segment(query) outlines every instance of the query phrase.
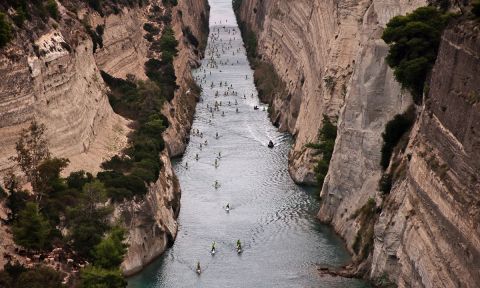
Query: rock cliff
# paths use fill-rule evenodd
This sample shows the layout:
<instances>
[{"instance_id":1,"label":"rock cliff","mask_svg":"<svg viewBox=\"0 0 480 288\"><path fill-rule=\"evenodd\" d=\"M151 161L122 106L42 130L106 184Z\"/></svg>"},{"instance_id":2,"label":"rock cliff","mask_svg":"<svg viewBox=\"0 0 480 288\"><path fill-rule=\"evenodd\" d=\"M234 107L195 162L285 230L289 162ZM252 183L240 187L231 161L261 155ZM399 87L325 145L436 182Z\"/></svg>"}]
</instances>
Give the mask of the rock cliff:
<instances>
[{"instance_id":1,"label":"rock cliff","mask_svg":"<svg viewBox=\"0 0 480 288\"><path fill-rule=\"evenodd\" d=\"M100 74L101 69L118 78L134 77L141 80L146 79L144 64L149 58L159 56L148 50L149 44L145 37L144 25L157 7L163 7L162 1L151 0L141 6L124 7L117 13L108 13L101 15L81 3L68 1L69 7L75 6L74 12L59 4L60 22L48 23L41 28L23 29L12 42L0 51L0 71L4 76L0 81L0 159L0 171L4 171L13 164L8 158L14 154L14 145L20 132L33 118L46 125L50 149L53 155L69 158L71 162L66 172L83 169L92 172L100 171L100 163L121 151L127 144L127 135L130 131L129 121L114 113L108 101L107 88ZM170 123L164 137L168 148L160 155L163 165L158 181L151 185L145 199L124 202L116 206L114 218L122 220L128 228L128 239L129 249L122 267L126 275L135 273L161 253L176 236L176 219L180 206L180 189L169 158L183 152L193 116L198 92L193 85L191 70L202 55L202 44L208 36L208 1L183 0L173 9L171 23L179 43L179 53L174 62L178 88L171 102L165 104L164 111ZM185 34L186 28L200 42L196 47L189 42ZM13 251L10 237L2 237L1 246ZM88 34L93 32L102 39L101 44ZM0 264L4 264L2 252Z\"/></svg>"},{"instance_id":2,"label":"rock cliff","mask_svg":"<svg viewBox=\"0 0 480 288\"><path fill-rule=\"evenodd\" d=\"M423 107L417 107L418 118L405 151L397 151L395 167L394 187L390 195L381 197L378 191L378 183L381 176L380 155L385 124L397 114L404 112L412 103L411 96L399 86L385 60L389 48L380 38L386 24L393 16L405 14L428 3L422 0L356 1L295 1L243 0L238 11L239 19L257 35L259 58L271 64L287 88L269 100L273 110L272 120L279 124L279 128L295 134L295 143L289 156L289 170L294 180L300 183L313 184L315 156L304 144L316 141L323 113L337 119L338 135L328 173L321 191L321 208L318 215L321 220L332 224L334 228L345 240L359 266L354 274L363 275L372 279L397 282L400 287L474 287L478 280L479 229L476 225L478 194L478 130L478 76L479 27L473 23L456 24L445 32L430 84L430 91ZM373 239L367 255L360 256L356 248L358 241L368 233ZM362 211L370 202L377 211L366 224Z\"/></svg>"},{"instance_id":3,"label":"rock cliff","mask_svg":"<svg viewBox=\"0 0 480 288\"><path fill-rule=\"evenodd\" d=\"M480 66L480 29L477 22L463 21L452 25L443 34L439 52L430 83L430 87L423 109L416 123L406 150L400 158L404 171L400 173L375 227L372 276L377 277L386 271L400 286L433 287L476 287L480 281L480 261L479 199L480 183L478 179L480 172L480 77L478 70Z\"/></svg>"}]
</instances>

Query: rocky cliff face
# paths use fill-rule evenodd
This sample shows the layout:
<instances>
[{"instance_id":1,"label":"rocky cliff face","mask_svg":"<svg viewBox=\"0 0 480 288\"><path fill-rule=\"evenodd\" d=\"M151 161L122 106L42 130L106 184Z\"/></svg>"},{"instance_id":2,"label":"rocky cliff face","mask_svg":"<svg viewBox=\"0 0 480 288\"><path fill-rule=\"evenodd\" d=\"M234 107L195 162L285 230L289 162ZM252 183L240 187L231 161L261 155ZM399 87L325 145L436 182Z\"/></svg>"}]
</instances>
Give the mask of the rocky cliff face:
<instances>
[{"instance_id":1,"label":"rocky cliff face","mask_svg":"<svg viewBox=\"0 0 480 288\"><path fill-rule=\"evenodd\" d=\"M177 224L176 220L180 209L180 187L169 158L182 154L186 146L186 140L189 134L195 110L196 100L199 95L194 90L191 70L202 55L201 48L194 47L188 42L183 34L185 27L189 27L194 35L201 41L207 37L206 30L201 28L208 24L208 1L185 0L187 1L179 1L179 5L173 10L172 26L179 41L178 54L174 62L175 71L179 88L175 93L173 100L164 104L163 112L168 119L170 125L163 135L167 148L161 155L161 159L164 164L157 182L149 188L149 192L140 202L132 201L123 204L116 208L116 216L124 220L128 228L129 233L128 237L129 249L122 266L123 274L130 275L139 272L142 268L164 252L167 247L171 245L177 234Z\"/></svg>"},{"instance_id":2,"label":"rocky cliff face","mask_svg":"<svg viewBox=\"0 0 480 288\"><path fill-rule=\"evenodd\" d=\"M391 72L384 63L375 63L382 60L387 49L380 39L383 25L393 16L410 11L419 6L424 5L426 1L306 1L271 1L243 0L239 17L256 32L258 40L258 51L262 59L273 64L277 73L286 85L286 91L272 100L275 121L279 123L280 129L289 131L296 136L295 144L289 156L289 171L295 181L307 184L315 184L313 172L314 161L311 149L305 148L305 144L316 140L322 121L323 114L336 117L343 106L351 87L350 81L353 73L361 69L368 70L369 76L360 80L359 86L369 80L369 89L357 87L363 91L354 91L349 93L363 93L372 92L378 96L385 90L390 90L396 98L400 89L393 81L383 81L379 78L392 77ZM396 111L386 111L381 117L387 118L402 110L403 106L399 107L393 103L384 103ZM389 102L387 97L378 97L378 101ZM375 122L379 131L383 129L382 123ZM392 87L382 87L383 83L391 83ZM362 59L370 63L358 63ZM383 108L370 106L372 110ZM357 127L363 132L365 127ZM376 76L380 79L374 84ZM378 76L376 69L381 69Z\"/></svg>"},{"instance_id":3,"label":"rocky cliff face","mask_svg":"<svg viewBox=\"0 0 480 288\"><path fill-rule=\"evenodd\" d=\"M178 79L177 84L179 87L175 93L174 99L164 107L163 113L167 116L171 125L165 132L163 136L167 145L167 148L171 156L177 156L182 154L185 149L188 142L188 138L194 115L196 103L200 95L192 76L191 69L200 66L199 60L203 55L208 35L208 23L209 11L208 0L187 0L180 1L173 14L173 28L176 34L185 36L183 31L190 30L196 37L199 42L199 47L194 47L184 36L179 43L179 53L174 62L176 74Z\"/></svg>"},{"instance_id":4,"label":"rocky cliff face","mask_svg":"<svg viewBox=\"0 0 480 288\"><path fill-rule=\"evenodd\" d=\"M100 171L100 163L121 151L127 145L128 121L113 112L107 97L107 88L100 74L101 69L116 77L125 78L130 75L142 80L146 79L144 68L145 61L154 56L148 49L149 43L144 37L146 33L143 27L148 20L154 6L163 7L162 1L152 0L142 6L123 8L119 13L102 16L88 8L77 3L80 7L75 14L60 5L61 22L46 26L57 29L33 29L22 33L0 53L0 71L4 76L0 81L0 143L0 171L7 169L14 164L7 159L14 154L14 146L20 131L34 118L47 126L49 146L54 155L69 158L71 162L67 172L81 169L92 172ZM183 33L187 27L200 42L206 40L208 28L208 1L182 0L173 10L172 25L179 43L179 54L175 61L178 89L173 100L165 105L164 112L171 123L164 136L168 149L160 155L163 165L158 181L150 187L147 195L141 201L129 201L116 206L114 217L123 220L129 231L127 240L130 247L122 267L126 275L135 273L161 253L176 236L176 219L180 206L180 189L170 161L170 156L182 154L193 117L197 95L193 90L193 81L190 71L202 54L202 48L193 46ZM101 25L103 45L95 44L87 33L86 23L94 30ZM13 248L10 237L2 238L0 246ZM0 264L4 262L2 252Z\"/></svg>"},{"instance_id":5,"label":"rocky cliff face","mask_svg":"<svg viewBox=\"0 0 480 288\"><path fill-rule=\"evenodd\" d=\"M84 169L92 171L98 171L100 163L123 148L126 142L127 121L114 113L109 104L106 95L106 89L101 77L94 57L92 41L83 31L81 24L69 13L60 6L65 23L56 29L35 32L31 31L19 35L13 43L5 48L0 55L0 68L2 75L0 90L0 132L1 137L0 144L3 148L0 152L0 171L12 166L7 157L14 155L14 144L22 128L34 118L48 127L47 136L50 148L54 155L70 158L71 162L70 169ZM71 26L66 25L67 21Z\"/></svg>"},{"instance_id":6,"label":"rocky cliff face","mask_svg":"<svg viewBox=\"0 0 480 288\"><path fill-rule=\"evenodd\" d=\"M402 286L433 287L476 287L480 281L480 258L479 199L480 183L478 179L480 172L480 75L478 71L480 64L480 31L478 23L466 22L452 24L444 33L434 69L426 102L414 128L409 144L401 160L405 170L399 177L383 210L375 227L375 247L373 257L372 276L377 276L386 271Z\"/></svg>"},{"instance_id":7,"label":"rocky cliff face","mask_svg":"<svg viewBox=\"0 0 480 288\"><path fill-rule=\"evenodd\" d=\"M164 164L157 182L149 187L149 191L141 201L130 201L123 203L116 207L115 212L115 217L124 221L129 232L128 237L129 248L124 261L121 267L125 275L131 275L138 272L147 264L164 252L168 245L172 244L177 232L177 224L176 219L178 215L180 207L180 187L171 165L168 153L165 150L160 157Z\"/></svg>"},{"instance_id":8,"label":"rocky cliff face","mask_svg":"<svg viewBox=\"0 0 480 288\"><path fill-rule=\"evenodd\" d=\"M278 122L281 129L292 132L297 138L289 157L289 170L295 181L303 183L313 183L314 156L304 145L316 139L322 115L338 116L338 135L328 174L321 192L322 201L319 219L332 224L354 254L358 253L354 247L367 229L364 217L360 216L363 207L371 201L383 210L379 216L371 215L373 249L361 260L358 254L354 259L363 263L357 272L375 279L389 279L404 287L473 287L478 281L478 227L474 223L477 216L478 189L478 90L476 77L478 68L478 26L468 23L446 31L430 85L429 96L424 107L417 107L419 115L406 150L396 155L397 174L391 195L384 198L379 196L381 136L387 122L412 104L411 98L394 79L392 71L384 61L389 48L380 38L385 25L393 16L407 13L428 3L421 1L392 0L386 1L271 1L243 0L240 10L240 19L257 34L258 52L263 60L269 62L286 85L286 91L272 98L273 120Z\"/></svg>"}]
</instances>

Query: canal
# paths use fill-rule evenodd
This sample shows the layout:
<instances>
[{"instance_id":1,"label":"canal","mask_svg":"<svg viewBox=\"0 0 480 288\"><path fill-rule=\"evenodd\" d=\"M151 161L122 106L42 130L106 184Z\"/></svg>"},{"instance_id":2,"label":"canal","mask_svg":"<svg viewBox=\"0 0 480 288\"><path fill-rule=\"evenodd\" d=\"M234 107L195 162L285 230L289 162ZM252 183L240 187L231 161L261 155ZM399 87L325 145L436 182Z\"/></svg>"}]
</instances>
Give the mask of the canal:
<instances>
[{"instance_id":1,"label":"canal","mask_svg":"<svg viewBox=\"0 0 480 288\"><path fill-rule=\"evenodd\" d=\"M197 82L203 89L201 100L198 104L189 145L182 159L175 161L175 168L182 190L181 206L178 235L174 244L164 255L144 269L141 273L129 279L129 287L365 287L361 281L339 277L319 276L317 265L341 265L349 261L349 256L342 242L329 227L321 224L315 217L319 207L318 190L297 186L291 179L287 170L287 155L292 142L290 135L278 132L267 117L267 107L259 102L253 80L253 72L250 67L232 8L231 0L210 0L210 34L206 55L201 67L193 72ZM236 240L241 240L243 251L239 255L236 250ZM195 271L198 260L203 271L199 276ZM212 256L210 251L213 240L216 244L216 253ZM276 145L272 149L267 146L270 140ZM224 209L228 202L231 208L229 212Z\"/></svg>"}]
</instances>

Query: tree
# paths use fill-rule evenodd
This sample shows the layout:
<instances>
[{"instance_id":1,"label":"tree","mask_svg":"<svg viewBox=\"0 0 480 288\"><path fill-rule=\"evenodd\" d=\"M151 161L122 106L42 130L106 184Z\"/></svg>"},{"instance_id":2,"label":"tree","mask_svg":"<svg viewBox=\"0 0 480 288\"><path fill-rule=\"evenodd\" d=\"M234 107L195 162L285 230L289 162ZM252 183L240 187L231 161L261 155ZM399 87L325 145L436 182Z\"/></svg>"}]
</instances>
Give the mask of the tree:
<instances>
[{"instance_id":1,"label":"tree","mask_svg":"<svg viewBox=\"0 0 480 288\"><path fill-rule=\"evenodd\" d=\"M39 250L44 249L48 244L47 240L48 240L51 230L50 224L40 212L39 209L38 204L32 202L28 202L23 210L19 213L19 217L13 227L13 231L15 243L28 249Z\"/></svg>"},{"instance_id":2,"label":"tree","mask_svg":"<svg viewBox=\"0 0 480 288\"><path fill-rule=\"evenodd\" d=\"M18 213L24 208L26 203L29 198L29 193L25 191L21 190L20 181L16 175L10 169L4 177L3 182L4 180L4 185L7 190L7 194L6 207L11 210L8 216L8 220L10 223L14 221L18 218Z\"/></svg>"},{"instance_id":3,"label":"tree","mask_svg":"<svg viewBox=\"0 0 480 288\"><path fill-rule=\"evenodd\" d=\"M59 20L60 18L60 14L58 10L58 6L55 0L47 0L46 6L45 7L49 13L52 18L56 20Z\"/></svg>"},{"instance_id":4,"label":"tree","mask_svg":"<svg viewBox=\"0 0 480 288\"><path fill-rule=\"evenodd\" d=\"M0 13L0 48L2 48L13 38L12 33L12 29L11 25L7 20L7 18L5 14L1 12Z\"/></svg>"},{"instance_id":5,"label":"tree","mask_svg":"<svg viewBox=\"0 0 480 288\"><path fill-rule=\"evenodd\" d=\"M41 162L50 157L50 154L45 137L46 125L40 124L33 120L28 129L23 129L20 137L16 145L17 156L9 159L16 161L26 176L28 181L31 183L33 191L36 195L37 201L41 200L42 195L39 186L40 182L39 169L38 169Z\"/></svg>"},{"instance_id":6,"label":"tree","mask_svg":"<svg viewBox=\"0 0 480 288\"><path fill-rule=\"evenodd\" d=\"M93 258L93 250L96 245L101 242L102 238L109 227L107 217L111 213L111 208L100 206L107 200L106 191L103 185L104 184L97 180L90 183L86 183L83 187L81 203L75 207L69 209L68 218L68 225L70 228L70 237L73 242L73 246L78 253L82 256L91 259Z\"/></svg>"},{"instance_id":7,"label":"tree","mask_svg":"<svg viewBox=\"0 0 480 288\"><path fill-rule=\"evenodd\" d=\"M95 211L97 206L97 204L105 202L107 199L107 194L104 186L102 182L96 180L90 183L86 183L82 189L85 200L86 211L85 211L88 215L92 215Z\"/></svg>"},{"instance_id":8,"label":"tree","mask_svg":"<svg viewBox=\"0 0 480 288\"><path fill-rule=\"evenodd\" d=\"M94 178L92 174L82 170L80 171L72 172L67 178L67 185L71 188L82 190L84 185L93 181ZM107 169L109 168L104 168Z\"/></svg>"},{"instance_id":9,"label":"tree","mask_svg":"<svg viewBox=\"0 0 480 288\"><path fill-rule=\"evenodd\" d=\"M393 68L396 80L411 92L414 100L417 104L421 102L424 85L427 76L435 62L442 32L448 22L449 18L448 14L443 14L434 7L421 7L406 16L397 16L393 18L387 23L386 28L383 33L382 38L390 47L386 60L389 66Z\"/></svg>"},{"instance_id":10,"label":"tree","mask_svg":"<svg viewBox=\"0 0 480 288\"><path fill-rule=\"evenodd\" d=\"M116 269L112 270L105 269L89 265L80 271L80 281L79 288L123 288L127 286L127 283L123 277L120 270Z\"/></svg>"},{"instance_id":11,"label":"tree","mask_svg":"<svg viewBox=\"0 0 480 288\"><path fill-rule=\"evenodd\" d=\"M415 120L415 111L413 107L410 107L408 110L401 114L397 114L394 118L387 123L385 127L385 131L381 134L384 142L381 151L381 160L380 164L384 170L388 168L390 161L391 156L395 147L398 143L401 138L412 126Z\"/></svg>"},{"instance_id":12,"label":"tree","mask_svg":"<svg viewBox=\"0 0 480 288\"><path fill-rule=\"evenodd\" d=\"M66 187L63 180L60 176L61 171L68 166L69 160L65 158L48 158L41 163L38 167L38 189L42 195L47 195L58 189L65 189Z\"/></svg>"},{"instance_id":13,"label":"tree","mask_svg":"<svg viewBox=\"0 0 480 288\"><path fill-rule=\"evenodd\" d=\"M83 204L76 207L69 210L68 217L68 224L70 231L70 237L74 248L80 256L85 257L89 259L93 259L93 250L96 245L101 242L103 236L109 227L106 217L110 214L111 210L104 208L97 208L91 215L84 212L85 210Z\"/></svg>"},{"instance_id":14,"label":"tree","mask_svg":"<svg viewBox=\"0 0 480 288\"><path fill-rule=\"evenodd\" d=\"M41 265L40 265L21 273L16 282L16 287L42 288L61 287L66 287L62 283L63 277L60 273L56 271L51 268Z\"/></svg>"},{"instance_id":15,"label":"tree","mask_svg":"<svg viewBox=\"0 0 480 288\"><path fill-rule=\"evenodd\" d=\"M109 233L99 244L95 246L94 252L94 256L95 260L94 262L95 266L101 267L105 269L115 269L119 267L123 260L125 254L127 250L127 245L122 242L125 240L125 230L119 227L114 227Z\"/></svg>"}]
</instances>

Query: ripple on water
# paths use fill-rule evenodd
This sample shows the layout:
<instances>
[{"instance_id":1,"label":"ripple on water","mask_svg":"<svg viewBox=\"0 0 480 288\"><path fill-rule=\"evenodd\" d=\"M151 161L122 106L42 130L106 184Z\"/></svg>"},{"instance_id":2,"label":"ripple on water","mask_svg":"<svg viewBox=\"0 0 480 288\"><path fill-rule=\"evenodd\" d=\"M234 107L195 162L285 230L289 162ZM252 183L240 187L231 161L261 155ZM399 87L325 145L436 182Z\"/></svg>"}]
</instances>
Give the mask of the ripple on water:
<instances>
[{"instance_id":1,"label":"ripple on water","mask_svg":"<svg viewBox=\"0 0 480 288\"><path fill-rule=\"evenodd\" d=\"M253 80L253 74L248 64L231 7L231 0L210 0L211 11L210 30L213 34L220 28L220 37L226 44L232 36L231 49L215 61L229 61L235 64L222 66L217 69L208 67L208 57L202 61L202 67L193 73L202 79L205 71L205 81L198 81L204 88L198 105L192 128L203 132L203 137L192 134L183 158L173 161L182 188L181 209L178 221L179 225L178 235L172 248L138 275L129 279L129 287L361 287L361 281L336 277L320 277L316 270L316 263L335 265L344 264L349 258L342 244L330 230L316 221L315 214L318 209L317 194L294 184L287 171L287 155L292 143L291 136L279 132L270 122L258 99ZM219 81L226 81L238 92L238 96L223 96L224 87L219 87ZM236 255L235 246L236 239L241 239L245 251L240 255ZM212 107L216 101L223 101L220 110L212 114L207 107ZM195 272L196 261L201 261L203 273L199 278ZM212 241L216 241L217 253L212 257L209 252ZM228 19L227 29L223 29L224 21L220 26L214 23ZM231 211L227 214L223 208L227 202L231 204ZM272 150L266 147L270 139L276 144ZM209 41L207 51L220 43ZM221 184L217 190L213 186L215 179ZM228 34L227 30L237 30L237 35ZM230 53L238 48L241 53ZM215 97L215 91L219 91L220 97ZM261 110L252 109L256 104ZM210 89L211 82L216 86ZM218 167L214 166L216 159Z\"/></svg>"}]
</instances>

